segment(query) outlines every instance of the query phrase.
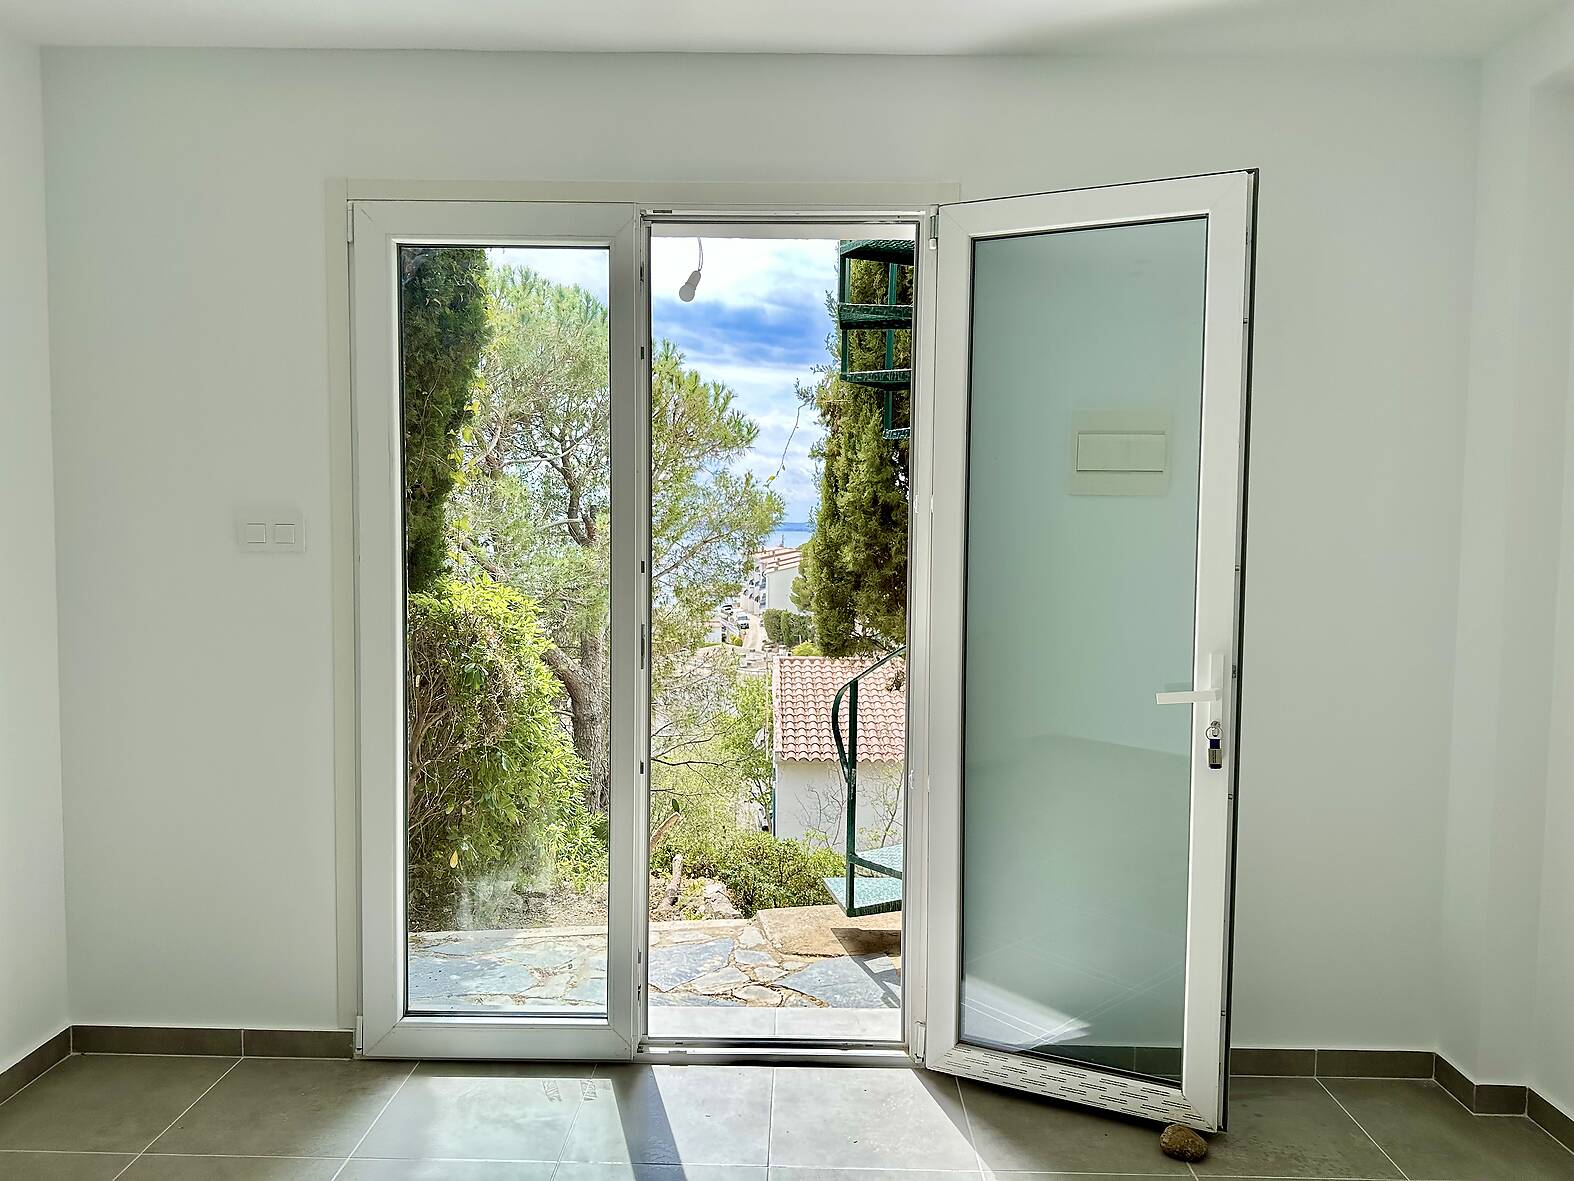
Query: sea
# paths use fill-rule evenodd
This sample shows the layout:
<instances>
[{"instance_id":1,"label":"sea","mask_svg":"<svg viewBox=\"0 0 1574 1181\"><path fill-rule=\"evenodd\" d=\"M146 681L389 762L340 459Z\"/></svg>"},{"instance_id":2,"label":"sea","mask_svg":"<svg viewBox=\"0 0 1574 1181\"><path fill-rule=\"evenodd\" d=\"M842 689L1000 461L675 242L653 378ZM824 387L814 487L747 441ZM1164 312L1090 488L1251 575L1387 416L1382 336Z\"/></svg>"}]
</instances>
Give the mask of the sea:
<instances>
[{"instance_id":1,"label":"sea","mask_svg":"<svg viewBox=\"0 0 1574 1181\"><path fill-rule=\"evenodd\" d=\"M765 547L799 547L813 534L813 522L783 522L765 541Z\"/></svg>"}]
</instances>

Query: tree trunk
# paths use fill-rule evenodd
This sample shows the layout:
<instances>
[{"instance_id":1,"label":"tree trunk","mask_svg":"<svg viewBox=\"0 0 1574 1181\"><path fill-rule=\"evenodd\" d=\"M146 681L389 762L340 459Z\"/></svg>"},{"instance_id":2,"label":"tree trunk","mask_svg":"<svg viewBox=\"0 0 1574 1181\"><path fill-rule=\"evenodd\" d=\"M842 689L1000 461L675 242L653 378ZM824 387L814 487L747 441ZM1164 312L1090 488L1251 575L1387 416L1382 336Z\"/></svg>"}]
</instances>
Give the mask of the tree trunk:
<instances>
[{"instance_id":1,"label":"tree trunk","mask_svg":"<svg viewBox=\"0 0 1574 1181\"><path fill-rule=\"evenodd\" d=\"M675 908L681 893L683 859L681 854L676 854L673 860L669 882L657 911L670 911Z\"/></svg>"},{"instance_id":2,"label":"tree trunk","mask_svg":"<svg viewBox=\"0 0 1574 1181\"><path fill-rule=\"evenodd\" d=\"M599 637L586 637L581 644L581 660L575 661L557 647L547 649L543 655L544 661L563 686L570 707L572 736L576 752L586 766L584 798L587 809L597 814L605 814L609 807L610 789L609 747L605 699L603 695L602 646Z\"/></svg>"}]
</instances>

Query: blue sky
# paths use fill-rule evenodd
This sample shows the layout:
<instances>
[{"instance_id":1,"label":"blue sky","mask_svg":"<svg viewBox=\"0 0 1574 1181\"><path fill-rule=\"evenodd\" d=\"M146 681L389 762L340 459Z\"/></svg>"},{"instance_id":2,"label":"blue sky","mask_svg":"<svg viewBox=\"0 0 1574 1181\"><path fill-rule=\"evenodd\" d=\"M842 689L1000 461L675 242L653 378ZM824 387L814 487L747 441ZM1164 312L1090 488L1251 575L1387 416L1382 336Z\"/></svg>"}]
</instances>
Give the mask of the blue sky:
<instances>
[{"instance_id":1,"label":"blue sky","mask_svg":"<svg viewBox=\"0 0 1574 1181\"><path fill-rule=\"evenodd\" d=\"M830 327L824 300L836 283L836 241L706 237L703 278L693 303L682 304L676 293L696 263L696 239L657 237L652 242L653 331L656 338L672 340L705 379L725 383L736 393L739 407L761 428L752 454L736 466L771 481L786 503L786 521L808 521L817 499L818 484L808 449L823 433L811 410L799 408L794 382L812 383L815 366L828 362L825 340ZM492 252L498 260L525 264L560 282L579 284L605 301L608 287L605 252L579 249L513 249Z\"/></svg>"}]
</instances>

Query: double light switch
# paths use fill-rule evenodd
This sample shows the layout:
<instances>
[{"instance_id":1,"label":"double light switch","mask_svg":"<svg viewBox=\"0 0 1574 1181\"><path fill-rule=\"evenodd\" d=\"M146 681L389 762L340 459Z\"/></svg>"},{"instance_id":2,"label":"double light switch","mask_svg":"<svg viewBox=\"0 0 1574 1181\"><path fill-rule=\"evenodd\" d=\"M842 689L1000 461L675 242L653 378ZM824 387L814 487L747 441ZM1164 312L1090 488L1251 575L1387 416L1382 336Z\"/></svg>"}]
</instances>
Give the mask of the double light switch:
<instances>
[{"instance_id":1,"label":"double light switch","mask_svg":"<svg viewBox=\"0 0 1574 1181\"><path fill-rule=\"evenodd\" d=\"M236 519L237 546L242 552L265 553L304 552L304 524L298 514L264 513L249 511L238 515Z\"/></svg>"}]
</instances>

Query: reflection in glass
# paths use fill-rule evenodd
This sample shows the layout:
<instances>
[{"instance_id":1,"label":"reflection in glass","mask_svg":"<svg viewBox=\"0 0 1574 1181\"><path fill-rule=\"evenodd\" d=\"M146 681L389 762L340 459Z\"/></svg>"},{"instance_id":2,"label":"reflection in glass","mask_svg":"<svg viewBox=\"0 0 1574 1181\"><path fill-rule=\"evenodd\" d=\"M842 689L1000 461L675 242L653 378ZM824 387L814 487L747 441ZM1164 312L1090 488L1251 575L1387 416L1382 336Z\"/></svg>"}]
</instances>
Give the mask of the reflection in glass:
<instances>
[{"instance_id":1,"label":"reflection in glass","mask_svg":"<svg viewBox=\"0 0 1574 1181\"><path fill-rule=\"evenodd\" d=\"M1151 1076L1179 1078L1182 1045L1191 741L1189 708L1155 705L1155 691L1191 687L1206 222L1199 219L982 240L975 246L970 407L963 812L962 1039L971 1043L1092 1063Z\"/></svg>"}]
</instances>

